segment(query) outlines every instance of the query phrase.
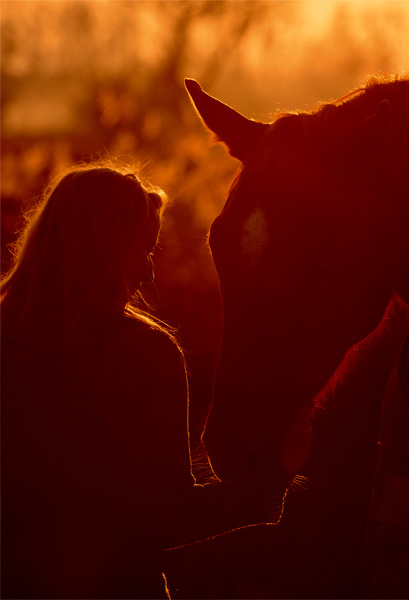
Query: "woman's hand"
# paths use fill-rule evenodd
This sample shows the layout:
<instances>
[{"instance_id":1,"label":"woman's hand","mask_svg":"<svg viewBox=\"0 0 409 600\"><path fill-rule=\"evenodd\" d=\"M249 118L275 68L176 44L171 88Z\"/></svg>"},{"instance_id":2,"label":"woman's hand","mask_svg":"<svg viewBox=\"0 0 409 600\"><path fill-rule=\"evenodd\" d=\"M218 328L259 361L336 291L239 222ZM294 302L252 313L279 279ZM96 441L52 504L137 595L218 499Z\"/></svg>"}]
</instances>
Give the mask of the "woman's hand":
<instances>
[{"instance_id":1,"label":"woman's hand","mask_svg":"<svg viewBox=\"0 0 409 600\"><path fill-rule=\"evenodd\" d=\"M302 409L297 418L297 419L285 438L281 447L279 457L279 462L284 466L288 473L291 482L300 468L305 464L309 456L311 448L312 431L310 417L312 409L309 405Z\"/></svg>"}]
</instances>

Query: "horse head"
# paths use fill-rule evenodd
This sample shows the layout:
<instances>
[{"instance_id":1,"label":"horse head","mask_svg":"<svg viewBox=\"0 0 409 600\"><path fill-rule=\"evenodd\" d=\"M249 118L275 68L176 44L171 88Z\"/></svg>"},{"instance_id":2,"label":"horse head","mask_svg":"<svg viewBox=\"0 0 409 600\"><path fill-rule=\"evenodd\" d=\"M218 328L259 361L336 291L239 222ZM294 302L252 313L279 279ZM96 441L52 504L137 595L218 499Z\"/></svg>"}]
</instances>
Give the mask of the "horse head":
<instances>
[{"instance_id":1,"label":"horse head","mask_svg":"<svg viewBox=\"0 0 409 600\"><path fill-rule=\"evenodd\" d=\"M409 303L409 79L374 80L336 101L320 105L315 111L278 114L269 124L251 120L204 92L195 80L186 80L186 87L203 122L241 163L223 210L211 225L209 243L219 277L223 303L222 345L215 379L213 399L203 438L216 472L223 477L230 477L267 452L277 453L284 437L302 407L313 406L314 399L340 364L347 350L368 336L380 324L393 292Z\"/></svg>"}]
</instances>

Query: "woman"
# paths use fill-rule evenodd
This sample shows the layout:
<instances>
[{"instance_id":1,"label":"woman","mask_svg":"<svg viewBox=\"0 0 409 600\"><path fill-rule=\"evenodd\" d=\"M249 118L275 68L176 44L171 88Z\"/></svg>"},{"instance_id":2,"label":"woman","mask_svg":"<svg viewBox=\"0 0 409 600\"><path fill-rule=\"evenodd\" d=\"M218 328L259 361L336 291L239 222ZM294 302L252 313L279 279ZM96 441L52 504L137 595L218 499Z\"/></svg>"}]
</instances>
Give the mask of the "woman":
<instances>
[{"instance_id":1,"label":"woman","mask_svg":"<svg viewBox=\"0 0 409 600\"><path fill-rule=\"evenodd\" d=\"M309 450L308 426L300 422L290 433L282 449L282 464L255 464L241 480L197 486L191 472L187 419L188 399L185 364L181 349L167 328L137 308L136 300L141 284L153 280L152 254L158 239L166 197L162 191L144 185L132 171L103 164L94 164L71 170L50 187L17 241L14 266L2 282L3 442L3 598L166 598L168 594L161 568L162 550L249 524L279 521L286 487Z\"/></svg>"}]
</instances>

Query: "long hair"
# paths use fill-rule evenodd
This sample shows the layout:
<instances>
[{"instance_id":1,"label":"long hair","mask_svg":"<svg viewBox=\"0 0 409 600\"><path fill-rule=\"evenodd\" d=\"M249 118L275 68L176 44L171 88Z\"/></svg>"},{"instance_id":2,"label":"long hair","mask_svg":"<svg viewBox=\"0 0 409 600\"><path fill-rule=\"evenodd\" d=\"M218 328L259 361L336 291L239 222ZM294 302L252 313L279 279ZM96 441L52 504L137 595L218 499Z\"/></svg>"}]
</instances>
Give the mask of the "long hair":
<instances>
[{"instance_id":1,"label":"long hair","mask_svg":"<svg viewBox=\"0 0 409 600\"><path fill-rule=\"evenodd\" d=\"M138 308L135 298L129 298L129 288L124 269L124 261L137 237L143 240L158 233L166 198L163 191L142 183L137 174L129 168L114 166L106 161L72 168L52 183L45 192L41 200L29 215L26 224L14 245L14 263L1 283L2 305L2 333L4 337L47 345L60 344L67 349L78 334L97 315L108 322L111 315L122 312L153 324L154 320Z\"/></svg>"}]
</instances>

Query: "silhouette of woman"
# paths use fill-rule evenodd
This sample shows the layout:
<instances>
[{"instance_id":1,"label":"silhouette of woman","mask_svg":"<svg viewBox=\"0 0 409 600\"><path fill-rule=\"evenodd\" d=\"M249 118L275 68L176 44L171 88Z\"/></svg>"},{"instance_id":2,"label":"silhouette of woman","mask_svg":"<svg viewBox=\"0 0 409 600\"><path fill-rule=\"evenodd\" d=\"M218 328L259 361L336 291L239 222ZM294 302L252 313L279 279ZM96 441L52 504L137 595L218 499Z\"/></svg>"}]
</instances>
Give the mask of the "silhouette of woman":
<instances>
[{"instance_id":1,"label":"silhouette of woman","mask_svg":"<svg viewBox=\"0 0 409 600\"><path fill-rule=\"evenodd\" d=\"M161 569L162 550L250 524L279 521L287 485L308 453L309 435L305 419L290 432L282 448L282 463L266 464L255 459L240 480L197 485L192 477L187 422L188 397L184 356L169 328L138 309L137 298L141 284L153 279L152 254L157 243L166 197L162 191L143 184L134 172L108 164L94 164L70 170L47 191L16 243L14 266L2 282L2 359L3 363L2 442L3 502L2 551L3 598L165 598L169 596Z\"/></svg>"}]
</instances>

